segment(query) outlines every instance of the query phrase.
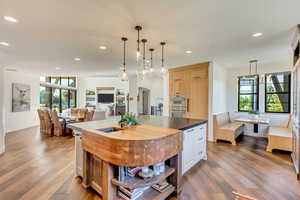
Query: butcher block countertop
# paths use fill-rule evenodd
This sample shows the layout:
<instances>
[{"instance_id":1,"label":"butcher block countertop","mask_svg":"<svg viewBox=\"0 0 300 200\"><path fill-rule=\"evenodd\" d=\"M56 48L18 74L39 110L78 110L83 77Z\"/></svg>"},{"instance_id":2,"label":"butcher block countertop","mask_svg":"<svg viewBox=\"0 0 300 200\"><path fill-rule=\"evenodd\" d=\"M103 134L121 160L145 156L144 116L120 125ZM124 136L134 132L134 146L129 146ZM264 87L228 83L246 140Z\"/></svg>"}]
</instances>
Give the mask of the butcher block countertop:
<instances>
[{"instance_id":1,"label":"butcher block countertop","mask_svg":"<svg viewBox=\"0 0 300 200\"><path fill-rule=\"evenodd\" d=\"M139 123L145 125L156 126L154 127L169 128L183 130L185 130L202 124L207 123L207 120L182 118L173 118L161 116L141 115L137 117ZM116 116L118 117L111 117L105 120L93 121L78 123L74 123L66 125L70 128L81 132L85 130L96 130L105 127L113 127L118 126L118 121L120 120L120 116Z\"/></svg>"}]
</instances>

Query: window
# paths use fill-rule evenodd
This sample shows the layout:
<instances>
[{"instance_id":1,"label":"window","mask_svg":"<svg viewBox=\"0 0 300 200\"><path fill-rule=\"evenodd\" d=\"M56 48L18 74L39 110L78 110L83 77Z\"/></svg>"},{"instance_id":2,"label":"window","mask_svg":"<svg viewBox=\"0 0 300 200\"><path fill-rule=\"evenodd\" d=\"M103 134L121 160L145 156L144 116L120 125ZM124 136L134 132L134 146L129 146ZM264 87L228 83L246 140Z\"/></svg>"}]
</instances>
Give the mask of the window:
<instances>
[{"instance_id":1,"label":"window","mask_svg":"<svg viewBox=\"0 0 300 200\"><path fill-rule=\"evenodd\" d=\"M51 77L51 84L58 85L60 85L60 77Z\"/></svg>"},{"instance_id":2,"label":"window","mask_svg":"<svg viewBox=\"0 0 300 200\"><path fill-rule=\"evenodd\" d=\"M283 73L279 73L267 74L265 78L265 112L278 113L290 113L290 107L291 85L291 76L290 72L281 72Z\"/></svg>"},{"instance_id":3,"label":"window","mask_svg":"<svg viewBox=\"0 0 300 200\"><path fill-rule=\"evenodd\" d=\"M70 104L70 108L76 108L76 90L69 90L70 92L69 96Z\"/></svg>"},{"instance_id":4,"label":"window","mask_svg":"<svg viewBox=\"0 0 300 200\"><path fill-rule=\"evenodd\" d=\"M256 110L258 110L258 106L259 100L258 96L259 92L259 77L256 75L252 76L242 77L239 77L238 100L238 111L241 112L246 112Z\"/></svg>"},{"instance_id":5,"label":"window","mask_svg":"<svg viewBox=\"0 0 300 200\"><path fill-rule=\"evenodd\" d=\"M68 77L61 77L61 85L64 86L68 87Z\"/></svg>"},{"instance_id":6,"label":"window","mask_svg":"<svg viewBox=\"0 0 300 200\"><path fill-rule=\"evenodd\" d=\"M54 111L61 112L69 108L75 108L77 107L76 96L77 92L75 86L76 88L76 77L40 77L41 86L40 87L40 108L48 108ZM49 84L45 84L45 82L50 83L50 86Z\"/></svg>"},{"instance_id":7,"label":"window","mask_svg":"<svg viewBox=\"0 0 300 200\"><path fill-rule=\"evenodd\" d=\"M52 94L51 99L52 97L52 103L50 108L52 111L61 112L60 105L61 101L60 100L60 89L56 88L52 88Z\"/></svg>"},{"instance_id":8,"label":"window","mask_svg":"<svg viewBox=\"0 0 300 200\"><path fill-rule=\"evenodd\" d=\"M74 87L75 89L76 85L76 77L69 77L69 87Z\"/></svg>"},{"instance_id":9,"label":"window","mask_svg":"<svg viewBox=\"0 0 300 200\"><path fill-rule=\"evenodd\" d=\"M47 87L45 87L41 86L40 89L40 108L50 108L50 107L51 102L50 104L51 99L50 101L51 92L51 88Z\"/></svg>"}]
</instances>

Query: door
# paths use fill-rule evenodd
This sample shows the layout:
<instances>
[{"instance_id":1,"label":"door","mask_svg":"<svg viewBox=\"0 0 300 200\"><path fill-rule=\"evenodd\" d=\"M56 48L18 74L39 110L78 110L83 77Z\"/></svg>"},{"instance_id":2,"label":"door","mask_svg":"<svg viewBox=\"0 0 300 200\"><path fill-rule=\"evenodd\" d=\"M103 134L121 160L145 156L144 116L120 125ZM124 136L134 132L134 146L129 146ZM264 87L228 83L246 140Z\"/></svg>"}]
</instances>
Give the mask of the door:
<instances>
[{"instance_id":1,"label":"door","mask_svg":"<svg viewBox=\"0 0 300 200\"><path fill-rule=\"evenodd\" d=\"M189 117L191 118L200 119L207 119L208 117L208 73L207 68L205 69L197 70L193 70L189 72L190 93L190 97L188 101L189 105L188 105L190 113Z\"/></svg>"}]
</instances>

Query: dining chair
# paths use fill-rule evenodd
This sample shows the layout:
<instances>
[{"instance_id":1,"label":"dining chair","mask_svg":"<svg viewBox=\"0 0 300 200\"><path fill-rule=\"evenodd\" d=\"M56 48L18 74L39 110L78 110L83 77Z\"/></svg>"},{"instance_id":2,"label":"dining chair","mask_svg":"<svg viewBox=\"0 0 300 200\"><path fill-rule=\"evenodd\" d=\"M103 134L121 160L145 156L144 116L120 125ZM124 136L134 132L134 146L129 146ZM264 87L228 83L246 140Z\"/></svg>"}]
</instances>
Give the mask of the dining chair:
<instances>
[{"instance_id":1,"label":"dining chair","mask_svg":"<svg viewBox=\"0 0 300 200\"><path fill-rule=\"evenodd\" d=\"M86 120L86 114L87 116L88 109L81 108L83 109L78 109L78 117L79 121L84 121L85 118Z\"/></svg>"},{"instance_id":2,"label":"dining chair","mask_svg":"<svg viewBox=\"0 0 300 200\"><path fill-rule=\"evenodd\" d=\"M52 133L53 127L50 115L49 110L46 109L42 110L42 111L44 122L44 126L45 128L44 133L50 136L52 136Z\"/></svg>"},{"instance_id":3,"label":"dining chair","mask_svg":"<svg viewBox=\"0 0 300 200\"><path fill-rule=\"evenodd\" d=\"M37 109L38 115L40 122L40 131L42 134L45 130L45 122L43 114L43 110L41 109Z\"/></svg>"},{"instance_id":4,"label":"dining chair","mask_svg":"<svg viewBox=\"0 0 300 200\"><path fill-rule=\"evenodd\" d=\"M60 122L56 111L52 111L54 112L51 112L51 117L54 129L54 135L57 136L62 136L64 131L64 128L62 123Z\"/></svg>"},{"instance_id":5,"label":"dining chair","mask_svg":"<svg viewBox=\"0 0 300 200\"><path fill-rule=\"evenodd\" d=\"M101 120L105 120L106 118L106 111L100 110L95 110L92 120L92 121Z\"/></svg>"},{"instance_id":6,"label":"dining chair","mask_svg":"<svg viewBox=\"0 0 300 200\"><path fill-rule=\"evenodd\" d=\"M89 110L91 111L88 111L85 117L84 121L92 121L95 111L93 110Z\"/></svg>"},{"instance_id":7,"label":"dining chair","mask_svg":"<svg viewBox=\"0 0 300 200\"><path fill-rule=\"evenodd\" d=\"M72 116L73 115L77 115L78 114L78 110L80 109L75 108L71 108L70 112Z\"/></svg>"}]
</instances>

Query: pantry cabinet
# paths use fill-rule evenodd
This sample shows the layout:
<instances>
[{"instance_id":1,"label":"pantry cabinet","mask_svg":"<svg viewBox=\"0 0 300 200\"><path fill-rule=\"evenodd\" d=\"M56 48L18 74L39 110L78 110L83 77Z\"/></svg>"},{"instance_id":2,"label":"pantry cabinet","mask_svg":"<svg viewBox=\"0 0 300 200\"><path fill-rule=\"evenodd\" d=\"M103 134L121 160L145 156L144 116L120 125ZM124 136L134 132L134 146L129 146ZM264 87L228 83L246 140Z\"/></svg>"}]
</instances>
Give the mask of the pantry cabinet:
<instances>
[{"instance_id":1,"label":"pantry cabinet","mask_svg":"<svg viewBox=\"0 0 300 200\"><path fill-rule=\"evenodd\" d=\"M209 63L208 62L187 66L171 69L169 71L169 90L170 100L175 94L180 94L184 96L187 100L187 109L186 116L187 118L202 119L208 119L208 71Z\"/></svg>"}]
</instances>

